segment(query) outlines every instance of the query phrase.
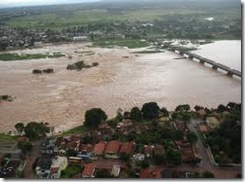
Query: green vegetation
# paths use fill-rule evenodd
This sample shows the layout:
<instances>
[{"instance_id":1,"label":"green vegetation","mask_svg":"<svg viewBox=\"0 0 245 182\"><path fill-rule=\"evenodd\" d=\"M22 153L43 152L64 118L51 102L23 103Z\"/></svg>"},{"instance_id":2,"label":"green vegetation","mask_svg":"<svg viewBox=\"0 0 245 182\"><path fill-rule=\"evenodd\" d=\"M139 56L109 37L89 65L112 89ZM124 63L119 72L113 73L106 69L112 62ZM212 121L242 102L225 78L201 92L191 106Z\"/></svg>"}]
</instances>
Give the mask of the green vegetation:
<instances>
[{"instance_id":1,"label":"green vegetation","mask_svg":"<svg viewBox=\"0 0 245 182\"><path fill-rule=\"evenodd\" d=\"M65 55L62 54L57 52L58 53L48 54L23 54L11 53L13 54L9 53L6 53L0 54L0 60L5 61L10 61L23 60L34 59L51 58L57 58L65 56Z\"/></svg>"},{"instance_id":2,"label":"green vegetation","mask_svg":"<svg viewBox=\"0 0 245 182\"><path fill-rule=\"evenodd\" d=\"M9 95L0 95L0 102L1 100L6 101L13 101L13 98Z\"/></svg>"},{"instance_id":3,"label":"green vegetation","mask_svg":"<svg viewBox=\"0 0 245 182\"><path fill-rule=\"evenodd\" d=\"M224 120L220 125L221 126L217 127L207 134L207 142L210 146L212 152L216 162L220 164L220 165L224 165L228 163L241 163L241 135L242 137L241 128L241 104L229 103L225 108L227 109L224 109L230 113L230 114L226 116ZM220 107L217 108L220 109Z\"/></svg>"},{"instance_id":4,"label":"green vegetation","mask_svg":"<svg viewBox=\"0 0 245 182\"><path fill-rule=\"evenodd\" d=\"M106 114L102 109L98 108L92 108L94 109L87 110L85 114L85 119L84 126L89 128L93 128L99 125L99 124L107 119L107 115Z\"/></svg>"},{"instance_id":5,"label":"green vegetation","mask_svg":"<svg viewBox=\"0 0 245 182\"><path fill-rule=\"evenodd\" d=\"M17 138L12 136L11 136L7 134L1 133L0 134L0 141L13 141Z\"/></svg>"},{"instance_id":6,"label":"green vegetation","mask_svg":"<svg viewBox=\"0 0 245 182\"><path fill-rule=\"evenodd\" d=\"M107 171L109 170L103 169L98 169L97 171L96 169L95 177L98 178L113 178L113 176Z\"/></svg>"},{"instance_id":7,"label":"green vegetation","mask_svg":"<svg viewBox=\"0 0 245 182\"><path fill-rule=\"evenodd\" d=\"M159 50L146 50L142 51L137 51L133 53L140 54L147 54L158 53L162 53L165 51Z\"/></svg>"},{"instance_id":8,"label":"green vegetation","mask_svg":"<svg viewBox=\"0 0 245 182\"><path fill-rule=\"evenodd\" d=\"M65 69L71 70L75 70L79 71L83 69L83 68L87 68L94 67L99 65L99 63L95 62L92 63L92 65L89 65L85 64L83 60L82 60L80 61L79 61L75 63L67 65L67 68Z\"/></svg>"},{"instance_id":9,"label":"green vegetation","mask_svg":"<svg viewBox=\"0 0 245 182\"><path fill-rule=\"evenodd\" d=\"M46 134L50 132L50 129L47 124L40 122L42 123L35 122L31 122L27 124L24 129L26 136L32 141L41 139L46 136Z\"/></svg>"},{"instance_id":10,"label":"green vegetation","mask_svg":"<svg viewBox=\"0 0 245 182\"><path fill-rule=\"evenodd\" d=\"M82 126L78 126L69 130L68 130L63 133L62 132L62 136L63 136L78 135L84 133L87 129L85 126L81 125Z\"/></svg>"},{"instance_id":11,"label":"green vegetation","mask_svg":"<svg viewBox=\"0 0 245 182\"><path fill-rule=\"evenodd\" d=\"M160 109L156 102L148 102L150 103L145 103L142 108L142 113L144 118L147 119L154 119L158 117L158 113L160 110Z\"/></svg>"},{"instance_id":12,"label":"green vegetation","mask_svg":"<svg viewBox=\"0 0 245 182\"><path fill-rule=\"evenodd\" d=\"M137 48L146 47L150 45L147 42L138 40L139 39L119 39L117 40L102 40L96 41L92 44L95 46L104 47L112 47L116 46L132 48Z\"/></svg>"},{"instance_id":13,"label":"green vegetation","mask_svg":"<svg viewBox=\"0 0 245 182\"><path fill-rule=\"evenodd\" d=\"M205 171L201 173L200 177L203 178L215 178L214 174L212 172L208 171Z\"/></svg>"},{"instance_id":14,"label":"green vegetation","mask_svg":"<svg viewBox=\"0 0 245 182\"><path fill-rule=\"evenodd\" d=\"M59 178L64 178L68 179L66 178L71 178L75 175L81 173L83 169L83 167L79 165L73 165L69 164L65 170L61 171L61 177Z\"/></svg>"}]
</instances>

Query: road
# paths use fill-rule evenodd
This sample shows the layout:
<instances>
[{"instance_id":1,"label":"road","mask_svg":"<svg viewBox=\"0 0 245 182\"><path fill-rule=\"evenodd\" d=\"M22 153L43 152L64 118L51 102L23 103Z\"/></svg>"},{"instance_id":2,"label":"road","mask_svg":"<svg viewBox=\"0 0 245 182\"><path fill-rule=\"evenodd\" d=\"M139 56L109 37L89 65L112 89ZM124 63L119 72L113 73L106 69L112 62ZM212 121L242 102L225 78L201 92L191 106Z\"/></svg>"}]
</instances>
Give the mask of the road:
<instances>
[{"instance_id":1,"label":"road","mask_svg":"<svg viewBox=\"0 0 245 182\"><path fill-rule=\"evenodd\" d=\"M241 167L223 167L215 166L211 161L211 159L208 153L207 154L207 150L203 143L197 130L198 124L199 124L204 121L202 120L198 119L191 119L191 120L187 125L190 131L194 132L198 137L198 139L196 143L195 142L194 147L198 155L200 156L201 160L200 164L199 164L196 166L190 167L192 166L182 166L181 169L188 169L196 171L202 171L206 170L210 171L214 174L216 178L233 178L237 175L235 174L241 173Z\"/></svg>"}]
</instances>

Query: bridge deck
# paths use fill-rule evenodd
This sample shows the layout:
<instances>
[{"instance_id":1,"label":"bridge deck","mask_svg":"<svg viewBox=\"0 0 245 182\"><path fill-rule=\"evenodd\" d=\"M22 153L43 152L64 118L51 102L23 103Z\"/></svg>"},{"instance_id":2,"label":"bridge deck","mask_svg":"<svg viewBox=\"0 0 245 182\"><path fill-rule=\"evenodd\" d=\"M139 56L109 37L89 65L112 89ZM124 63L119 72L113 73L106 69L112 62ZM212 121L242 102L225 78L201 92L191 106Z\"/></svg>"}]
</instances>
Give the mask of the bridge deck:
<instances>
[{"instance_id":1,"label":"bridge deck","mask_svg":"<svg viewBox=\"0 0 245 182\"><path fill-rule=\"evenodd\" d=\"M175 52L176 51L180 52L178 53L180 54L184 54L190 57L196 58L197 59L203 62L207 63L216 67L223 70L229 72L227 73L233 74L237 76L241 77L241 72L237 70L233 69L232 69L229 67L220 63L216 63L216 62L211 60L198 55L197 54L186 51L175 49L177 48L171 48L169 49Z\"/></svg>"}]
</instances>

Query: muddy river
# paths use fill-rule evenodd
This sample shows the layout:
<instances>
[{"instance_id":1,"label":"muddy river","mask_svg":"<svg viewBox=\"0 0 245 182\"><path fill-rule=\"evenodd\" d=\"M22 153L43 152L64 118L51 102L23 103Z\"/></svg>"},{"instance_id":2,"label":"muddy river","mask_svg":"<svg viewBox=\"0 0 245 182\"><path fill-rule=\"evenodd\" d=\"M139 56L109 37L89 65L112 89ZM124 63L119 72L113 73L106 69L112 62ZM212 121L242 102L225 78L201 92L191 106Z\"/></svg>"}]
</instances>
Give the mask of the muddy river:
<instances>
[{"instance_id":1,"label":"muddy river","mask_svg":"<svg viewBox=\"0 0 245 182\"><path fill-rule=\"evenodd\" d=\"M48 45L42 48L29 50L13 51L11 52L30 53L60 52L73 56L71 60L66 57L51 59L45 59L4 62L0 60L0 94L8 94L16 97L13 102L0 102L0 132L6 132L13 130L15 123L20 122L26 123L30 121L44 121L55 127L56 132L65 130L83 123L85 110L95 107L100 107L107 113L109 117L113 117L119 107L124 110L129 110L135 106L141 107L146 102L155 101L162 107L166 107L170 110L174 109L177 105L187 103L192 106L199 105L210 107L215 107L220 104L226 104L230 101L237 102L241 102L241 79L228 77L225 73L213 70L209 67L206 67L197 62L183 59L179 55L167 51L163 53L149 54L140 54L136 55L133 50L122 48L107 49L86 47L86 44L66 44L62 45ZM67 64L73 63L82 59L87 63L99 62L100 66L78 71L70 71L66 70ZM32 75L32 69L44 69L49 67L54 68L55 74ZM241 55L237 53L237 49L234 49L233 63L232 68L241 69L238 65L241 60ZM194 51L205 57L205 50L208 51L206 46L215 46L217 43L200 46L200 50ZM228 61L224 62L217 56L213 58L219 59L221 63L228 63ZM230 54L232 53L220 50L224 54Z\"/></svg>"}]
</instances>

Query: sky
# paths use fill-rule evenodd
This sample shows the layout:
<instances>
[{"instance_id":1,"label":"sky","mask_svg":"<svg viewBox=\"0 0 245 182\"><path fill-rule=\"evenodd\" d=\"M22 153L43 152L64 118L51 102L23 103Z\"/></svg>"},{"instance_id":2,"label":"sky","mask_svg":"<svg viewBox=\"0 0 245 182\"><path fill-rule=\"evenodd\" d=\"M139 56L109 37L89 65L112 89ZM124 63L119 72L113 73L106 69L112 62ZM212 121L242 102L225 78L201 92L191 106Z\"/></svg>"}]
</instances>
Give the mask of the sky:
<instances>
[{"instance_id":1,"label":"sky","mask_svg":"<svg viewBox=\"0 0 245 182\"><path fill-rule=\"evenodd\" d=\"M26 6L41 5L58 4L75 3L79 3L92 2L96 2L101 0L0 0L0 8L11 7Z\"/></svg>"}]
</instances>

